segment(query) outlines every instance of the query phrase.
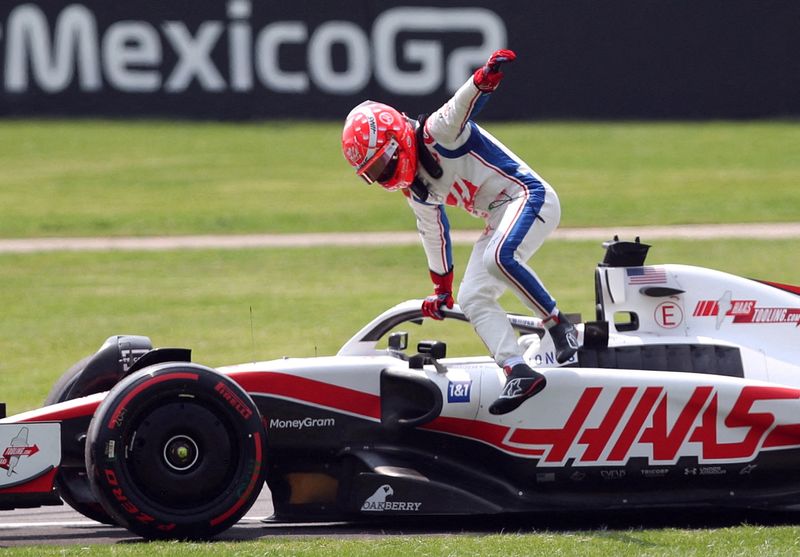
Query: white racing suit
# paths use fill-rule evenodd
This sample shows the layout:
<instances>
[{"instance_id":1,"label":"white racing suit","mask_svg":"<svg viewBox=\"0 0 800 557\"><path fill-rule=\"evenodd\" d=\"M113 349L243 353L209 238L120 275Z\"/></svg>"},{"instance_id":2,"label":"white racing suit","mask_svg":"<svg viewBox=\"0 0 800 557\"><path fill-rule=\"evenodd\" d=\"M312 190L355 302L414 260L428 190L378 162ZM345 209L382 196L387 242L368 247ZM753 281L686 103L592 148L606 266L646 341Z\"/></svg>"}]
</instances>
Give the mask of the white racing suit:
<instances>
[{"instance_id":1,"label":"white racing suit","mask_svg":"<svg viewBox=\"0 0 800 557\"><path fill-rule=\"evenodd\" d=\"M486 228L475 244L457 294L457 301L496 361L501 367L508 358L522 355L523 351L498 299L509 287L530 310L544 319L553 312L556 302L526 262L558 225L561 213L559 200L553 188L505 146L471 120L491 95L477 89L471 77L452 98L426 120L424 132L425 146L434 156L444 170L440 179L434 179L418 163L418 177L428 188L428 198L424 202L409 190L404 190L417 219L417 224L431 272L444 275L453 269L449 228L445 205L457 206L485 220Z\"/></svg>"}]
</instances>

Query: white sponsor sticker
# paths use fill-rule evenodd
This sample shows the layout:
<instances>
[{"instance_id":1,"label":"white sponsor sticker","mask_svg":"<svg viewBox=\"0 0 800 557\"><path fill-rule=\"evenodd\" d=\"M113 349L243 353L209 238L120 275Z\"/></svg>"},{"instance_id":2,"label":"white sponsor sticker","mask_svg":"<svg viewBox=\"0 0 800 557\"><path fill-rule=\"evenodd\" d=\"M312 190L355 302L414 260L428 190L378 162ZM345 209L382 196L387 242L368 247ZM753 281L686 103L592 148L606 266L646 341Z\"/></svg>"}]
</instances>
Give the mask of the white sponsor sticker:
<instances>
[{"instance_id":1,"label":"white sponsor sticker","mask_svg":"<svg viewBox=\"0 0 800 557\"><path fill-rule=\"evenodd\" d=\"M422 502L408 501L403 501L389 500L394 494L393 488L388 484L384 484L377 489L370 497L365 500L361 507L361 511L374 512L418 512L422 506Z\"/></svg>"},{"instance_id":2,"label":"white sponsor sticker","mask_svg":"<svg viewBox=\"0 0 800 557\"><path fill-rule=\"evenodd\" d=\"M58 466L61 460L60 423L25 423L23 424L0 424L0 489L21 484L38 476L54 467Z\"/></svg>"},{"instance_id":3,"label":"white sponsor sticker","mask_svg":"<svg viewBox=\"0 0 800 557\"><path fill-rule=\"evenodd\" d=\"M316 418L307 417L303 418L291 419L271 418L269 421L269 429L295 429L299 430L313 428L327 428L335 426L335 418Z\"/></svg>"}]
</instances>

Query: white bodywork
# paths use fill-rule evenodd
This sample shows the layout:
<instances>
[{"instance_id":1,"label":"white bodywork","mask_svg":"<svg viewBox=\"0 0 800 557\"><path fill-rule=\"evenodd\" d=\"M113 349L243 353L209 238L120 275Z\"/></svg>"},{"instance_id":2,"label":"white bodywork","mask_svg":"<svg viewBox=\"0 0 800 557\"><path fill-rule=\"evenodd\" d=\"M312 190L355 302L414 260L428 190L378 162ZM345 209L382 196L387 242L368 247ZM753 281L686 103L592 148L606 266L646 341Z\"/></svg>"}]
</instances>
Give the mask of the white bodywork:
<instances>
[{"instance_id":1,"label":"white bodywork","mask_svg":"<svg viewBox=\"0 0 800 557\"><path fill-rule=\"evenodd\" d=\"M684 342L727 344L740 348L746 378L763 380L790 386L800 386L800 296L766 284L710 269L673 264L635 268L648 270L649 278L640 278L643 274L630 275L632 268L598 268L604 310L612 333L609 345ZM614 318L616 313L637 313L639 326L636 331L618 333ZM678 294L654 297L641 293L648 287L663 287L684 291Z\"/></svg>"},{"instance_id":2,"label":"white bodywork","mask_svg":"<svg viewBox=\"0 0 800 557\"><path fill-rule=\"evenodd\" d=\"M643 267L597 267L599 316L608 322L608 347L647 345L707 345L739 348L743 377L730 377L701 369L690 372L581 367L577 356L560 368L554 361L552 341L545 332L520 336L527 360L548 378L546 390L504 417L490 415L487 408L499 394L506 378L488 355L444 359L413 369L403 355L376 346L384 333L406 320L419 319L420 300L406 301L382 313L347 341L333 358L284 359L224 369L231 371L273 371L295 375L380 398L380 374L384 369L401 369L429 379L440 388L443 403L438 419L424 427L485 442L513 456L537 459L537 466L625 466L630 458L645 458L651 466L672 465L681 457L693 457L702 465L748 463L761 451L800 447L800 346L800 296L769 285L712 270L680 265L659 265ZM512 322L529 330L541 328L540 319L511 315ZM579 324L580 342L584 341L585 324ZM320 403L318 407L336 411L336 407ZM302 403L309 404L314 396L303 396ZM457 305L451 315L461 315Z\"/></svg>"},{"instance_id":3,"label":"white bodywork","mask_svg":"<svg viewBox=\"0 0 800 557\"><path fill-rule=\"evenodd\" d=\"M0 424L0 489L8 488L25 483L47 472L60 464L61 457L60 436L60 423L24 423L22 424Z\"/></svg>"}]
</instances>

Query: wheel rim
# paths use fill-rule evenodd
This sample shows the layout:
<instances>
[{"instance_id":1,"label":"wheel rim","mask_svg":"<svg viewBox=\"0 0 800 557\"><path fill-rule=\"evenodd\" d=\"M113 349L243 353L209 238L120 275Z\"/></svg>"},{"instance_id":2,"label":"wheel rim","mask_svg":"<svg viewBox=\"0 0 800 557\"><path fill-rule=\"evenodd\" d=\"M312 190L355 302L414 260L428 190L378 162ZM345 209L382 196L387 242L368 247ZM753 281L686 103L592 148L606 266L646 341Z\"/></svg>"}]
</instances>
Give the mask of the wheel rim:
<instances>
[{"instance_id":1,"label":"wheel rim","mask_svg":"<svg viewBox=\"0 0 800 557\"><path fill-rule=\"evenodd\" d=\"M206 400L201 403L197 401L188 402L180 401L159 404L151 411L142 411L126 445L126 470L142 492L155 503L165 508L178 510L189 509L196 511L229 493L231 481L239 465L239 444L233 427L218 407Z\"/></svg>"}]
</instances>

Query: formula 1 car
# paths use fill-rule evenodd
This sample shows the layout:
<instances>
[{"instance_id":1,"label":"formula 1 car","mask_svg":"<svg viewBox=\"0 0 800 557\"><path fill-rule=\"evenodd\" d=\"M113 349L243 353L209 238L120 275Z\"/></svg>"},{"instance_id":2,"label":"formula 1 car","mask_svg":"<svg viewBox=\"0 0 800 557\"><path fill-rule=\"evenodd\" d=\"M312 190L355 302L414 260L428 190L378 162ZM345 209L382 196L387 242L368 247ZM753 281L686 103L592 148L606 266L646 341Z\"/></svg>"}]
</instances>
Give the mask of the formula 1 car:
<instances>
[{"instance_id":1,"label":"formula 1 car","mask_svg":"<svg viewBox=\"0 0 800 557\"><path fill-rule=\"evenodd\" d=\"M213 369L191 362L188 349L153 349L147 337L114 336L93 356L78 363L53 387L47 406L0 420L0 509L58 503L60 497L89 517L123 526L146 538L205 538L220 533L241 519L267 481L278 521L292 522L342 520L354 521L395 516L472 515L579 509L607 510L664 507L719 507L799 509L800 489L800 288L683 265L645 265L648 245L637 242L610 241L595 272L596 318L578 325L582 347L572 360L559 367L539 319L512 314L527 360L547 376L547 388L508 415L492 416L487 409L505 384L502 372L488 356L447 357L445 341L423 341L409 351L407 328L423 321L419 300L402 303L379 315L347 341L335 356L282 359ZM457 306L445 314L452 320L466 320Z\"/></svg>"}]
</instances>

